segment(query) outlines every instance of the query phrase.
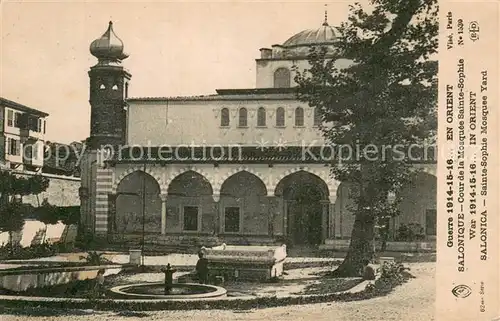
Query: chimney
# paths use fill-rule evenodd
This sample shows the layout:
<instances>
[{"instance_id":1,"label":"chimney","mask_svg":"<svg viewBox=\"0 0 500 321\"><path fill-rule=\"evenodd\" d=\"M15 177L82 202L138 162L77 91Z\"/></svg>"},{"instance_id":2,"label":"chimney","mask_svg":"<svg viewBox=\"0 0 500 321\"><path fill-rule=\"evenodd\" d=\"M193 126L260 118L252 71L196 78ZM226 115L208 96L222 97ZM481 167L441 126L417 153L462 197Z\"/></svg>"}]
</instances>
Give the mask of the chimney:
<instances>
[{"instance_id":1,"label":"chimney","mask_svg":"<svg viewBox=\"0 0 500 321\"><path fill-rule=\"evenodd\" d=\"M272 50L268 48L262 48L260 49L261 55L261 59L268 59L272 58Z\"/></svg>"}]
</instances>

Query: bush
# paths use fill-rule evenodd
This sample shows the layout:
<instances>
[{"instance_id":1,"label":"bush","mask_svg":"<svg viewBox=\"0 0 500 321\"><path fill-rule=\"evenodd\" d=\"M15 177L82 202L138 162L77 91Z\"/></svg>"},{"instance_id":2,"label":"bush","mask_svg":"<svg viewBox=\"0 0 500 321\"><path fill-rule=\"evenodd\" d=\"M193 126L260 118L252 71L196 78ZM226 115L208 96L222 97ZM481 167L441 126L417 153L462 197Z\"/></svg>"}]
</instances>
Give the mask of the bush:
<instances>
[{"instance_id":1,"label":"bush","mask_svg":"<svg viewBox=\"0 0 500 321\"><path fill-rule=\"evenodd\" d=\"M424 229L422 228L420 224L415 223L411 223L407 225L400 225L395 238L396 241L407 242L412 242L421 240L425 239Z\"/></svg>"},{"instance_id":2,"label":"bush","mask_svg":"<svg viewBox=\"0 0 500 321\"><path fill-rule=\"evenodd\" d=\"M15 259L32 259L37 258L48 257L56 255L59 253L59 247L57 244L41 243L43 244L28 246L30 247L24 247L17 245L12 246L8 244L6 245L0 246L0 260Z\"/></svg>"},{"instance_id":3,"label":"bush","mask_svg":"<svg viewBox=\"0 0 500 321\"><path fill-rule=\"evenodd\" d=\"M95 251L89 251L86 256L80 256L80 259L84 259L89 265L101 265L113 263L111 261L104 257L104 253L98 253Z\"/></svg>"}]
</instances>

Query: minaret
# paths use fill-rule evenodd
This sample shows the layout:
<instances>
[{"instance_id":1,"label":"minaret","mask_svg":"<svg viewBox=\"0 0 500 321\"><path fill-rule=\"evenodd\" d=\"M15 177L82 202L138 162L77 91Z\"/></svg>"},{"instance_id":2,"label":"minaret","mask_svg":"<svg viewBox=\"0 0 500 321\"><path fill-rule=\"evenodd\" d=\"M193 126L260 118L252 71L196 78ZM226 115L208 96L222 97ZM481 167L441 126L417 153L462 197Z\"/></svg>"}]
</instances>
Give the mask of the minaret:
<instances>
[{"instance_id":1,"label":"minaret","mask_svg":"<svg viewBox=\"0 0 500 321\"><path fill-rule=\"evenodd\" d=\"M131 78L131 74L126 71L120 63L129 56L124 51L124 47L123 43L116 35L113 30L113 24L110 20L108 28L102 36L91 43L90 48L91 54L97 58L98 62L95 66L91 67L89 72L90 82L91 127L90 136L88 143L91 149L98 149L104 145L111 145L116 146L126 144L126 121L125 100L128 94L128 84Z\"/></svg>"}]
</instances>

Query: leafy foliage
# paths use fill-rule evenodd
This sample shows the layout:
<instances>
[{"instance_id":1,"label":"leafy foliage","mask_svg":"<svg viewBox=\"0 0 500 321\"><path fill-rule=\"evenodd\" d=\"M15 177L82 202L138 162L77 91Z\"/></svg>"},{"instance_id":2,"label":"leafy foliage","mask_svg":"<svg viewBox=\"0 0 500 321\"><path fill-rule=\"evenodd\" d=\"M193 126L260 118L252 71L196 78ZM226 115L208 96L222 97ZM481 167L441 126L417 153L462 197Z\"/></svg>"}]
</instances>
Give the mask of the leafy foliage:
<instances>
[{"instance_id":1,"label":"leafy foliage","mask_svg":"<svg viewBox=\"0 0 500 321\"><path fill-rule=\"evenodd\" d=\"M19 200L14 199L14 196L22 197L27 195L38 194L46 190L49 185L49 180L45 177L38 175L27 177L29 178L17 176L10 171L2 170L0 172L0 231L10 233L21 230L24 226L24 218L27 207L21 204Z\"/></svg>"},{"instance_id":2,"label":"leafy foliage","mask_svg":"<svg viewBox=\"0 0 500 321\"><path fill-rule=\"evenodd\" d=\"M59 248L57 244L41 243L43 244L28 246L30 247L23 247L19 245L9 246L11 245L0 246L0 260L11 259L17 259L21 260L30 259L53 256L59 253Z\"/></svg>"},{"instance_id":3,"label":"leafy foliage","mask_svg":"<svg viewBox=\"0 0 500 321\"><path fill-rule=\"evenodd\" d=\"M411 223L407 225L404 224L400 225L396 235L396 241L401 241L412 242L416 241L423 240L425 236L423 227L419 224L413 223Z\"/></svg>"},{"instance_id":4,"label":"leafy foliage","mask_svg":"<svg viewBox=\"0 0 500 321\"><path fill-rule=\"evenodd\" d=\"M86 256L80 256L80 259L84 259L89 265L102 265L111 263L111 261L104 257L104 253L99 253L95 251L89 251Z\"/></svg>"},{"instance_id":5,"label":"leafy foliage","mask_svg":"<svg viewBox=\"0 0 500 321\"><path fill-rule=\"evenodd\" d=\"M48 200L44 199L42 202L41 206L38 207L35 211L35 216L38 220L47 225L48 224L57 224L59 220L58 212L58 208L56 206L49 204Z\"/></svg>"},{"instance_id":6,"label":"leafy foliage","mask_svg":"<svg viewBox=\"0 0 500 321\"><path fill-rule=\"evenodd\" d=\"M27 178L25 177L17 176L11 172L6 170L0 170L0 193L2 197L7 196L12 196L16 195L20 196L33 195L39 194L47 189L49 185L49 179L43 176L39 175L34 175Z\"/></svg>"},{"instance_id":7,"label":"leafy foliage","mask_svg":"<svg viewBox=\"0 0 500 321\"><path fill-rule=\"evenodd\" d=\"M374 232L374 225L378 222L399 214L398 206L401 201L399 191L409 184L415 174L412 164L415 154L410 153L410 146L417 145L422 147L429 143L433 143L436 131L437 77L437 61L431 60L437 51L438 20L437 22L437 0L372 0L373 10L367 11L360 4L352 5L348 19L339 27L340 39L331 51L323 47L313 47L309 57L310 68L297 74L296 80L299 86L299 99L318 109L324 123L321 128L325 140L335 146L340 146L351 152L346 161L335 160L332 164L332 173L337 180L353 183L351 194L356 207L355 212L356 217L350 250L346 258L356 265L354 274L360 272L363 259L370 259L373 254L368 243ZM397 194L394 203L388 204L387 197L390 192ZM340 68L339 59L347 59L349 64Z\"/></svg>"},{"instance_id":8,"label":"leafy foliage","mask_svg":"<svg viewBox=\"0 0 500 321\"><path fill-rule=\"evenodd\" d=\"M16 201L9 203L0 210L0 232L7 232L11 233L12 232L22 230L24 226L24 221L23 214L24 212L22 204Z\"/></svg>"}]
</instances>

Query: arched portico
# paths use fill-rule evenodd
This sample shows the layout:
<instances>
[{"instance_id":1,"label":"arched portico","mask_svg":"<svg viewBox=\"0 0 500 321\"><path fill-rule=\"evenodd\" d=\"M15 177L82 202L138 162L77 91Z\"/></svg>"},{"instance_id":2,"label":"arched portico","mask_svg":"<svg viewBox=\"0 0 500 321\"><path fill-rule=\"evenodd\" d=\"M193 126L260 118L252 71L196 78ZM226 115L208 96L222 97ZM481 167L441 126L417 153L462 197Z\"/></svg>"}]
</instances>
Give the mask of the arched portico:
<instances>
[{"instance_id":1,"label":"arched portico","mask_svg":"<svg viewBox=\"0 0 500 321\"><path fill-rule=\"evenodd\" d=\"M146 172L140 171L135 171L125 176L119 183L116 190L115 210L111 218L111 230L115 233L122 234L133 233L141 233L143 228L149 233L160 233L161 209L160 186L155 178Z\"/></svg>"},{"instance_id":2,"label":"arched portico","mask_svg":"<svg viewBox=\"0 0 500 321\"><path fill-rule=\"evenodd\" d=\"M228 177L222 184L220 191L220 202L219 202L221 218L220 223L220 234L258 235L268 235L270 223L267 202L267 190L263 181L254 174L247 171L240 171Z\"/></svg>"},{"instance_id":3,"label":"arched portico","mask_svg":"<svg viewBox=\"0 0 500 321\"><path fill-rule=\"evenodd\" d=\"M212 196L213 192L211 184L206 177L196 171L190 170L181 173L173 178L168 185L166 200L166 206L165 231L169 233L214 233L214 222L217 215L214 206L214 202Z\"/></svg>"},{"instance_id":4,"label":"arched portico","mask_svg":"<svg viewBox=\"0 0 500 321\"><path fill-rule=\"evenodd\" d=\"M324 180L317 176L306 171L297 171L282 178L277 185L275 190L275 194L283 199L284 211L284 230L289 240L292 244L305 245L316 245L321 243L327 236L328 226L329 196L329 191L328 186Z\"/></svg>"},{"instance_id":5,"label":"arched portico","mask_svg":"<svg viewBox=\"0 0 500 321\"><path fill-rule=\"evenodd\" d=\"M401 193L402 201L400 205L400 215L393 220L393 226L394 236L398 238L398 230L403 226L411 227L415 233L420 234L423 238L432 239L436 238L437 218L436 196L437 194L437 177L431 173L424 171L417 173L414 179Z\"/></svg>"}]
</instances>

